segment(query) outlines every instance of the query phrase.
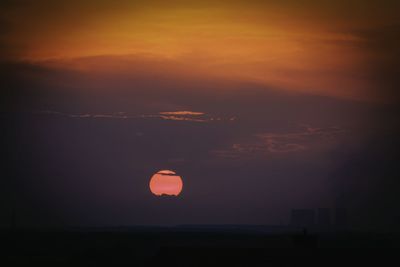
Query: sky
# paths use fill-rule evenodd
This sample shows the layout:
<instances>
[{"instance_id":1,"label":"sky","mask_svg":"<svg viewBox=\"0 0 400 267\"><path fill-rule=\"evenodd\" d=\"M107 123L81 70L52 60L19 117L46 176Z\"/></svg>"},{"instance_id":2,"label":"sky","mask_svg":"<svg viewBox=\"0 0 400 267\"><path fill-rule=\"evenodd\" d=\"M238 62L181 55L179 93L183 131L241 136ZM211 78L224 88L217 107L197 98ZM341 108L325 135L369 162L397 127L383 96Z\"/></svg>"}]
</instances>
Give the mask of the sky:
<instances>
[{"instance_id":1,"label":"sky","mask_svg":"<svg viewBox=\"0 0 400 267\"><path fill-rule=\"evenodd\" d=\"M352 225L356 227L398 229L400 219L396 160L399 129L397 119L399 102L400 22L398 1L290 1L78 1L14 1L2 1L0 12L1 113L5 128L3 156L7 166L1 192L1 226L9 225L11 210L16 210L17 223L26 226L74 226L159 225L195 224L288 224L291 208L345 207L349 210ZM149 179L160 170L172 170L183 179L183 192L176 198L158 198L149 191Z\"/></svg>"}]
</instances>

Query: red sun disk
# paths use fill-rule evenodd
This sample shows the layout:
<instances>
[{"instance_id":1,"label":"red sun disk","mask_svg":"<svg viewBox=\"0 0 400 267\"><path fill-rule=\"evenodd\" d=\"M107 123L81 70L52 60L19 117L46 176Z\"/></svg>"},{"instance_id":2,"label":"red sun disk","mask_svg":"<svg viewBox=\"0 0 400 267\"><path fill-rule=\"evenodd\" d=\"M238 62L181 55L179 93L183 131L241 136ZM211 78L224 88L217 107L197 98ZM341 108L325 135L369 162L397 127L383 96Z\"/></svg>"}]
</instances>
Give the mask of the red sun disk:
<instances>
[{"instance_id":1,"label":"red sun disk","mask_svg":"<svg viewBox=\"0 0 400 267\"><path fill-rule=\"evenodd\" d=\"M180 194L182 190L183 186L183 182L181 177L174 172L169 170L162 170L154 174L151 179L149 184L151 192L155 195L159 196L164 195L176 196Z\"/></svg>"}]
</instances>

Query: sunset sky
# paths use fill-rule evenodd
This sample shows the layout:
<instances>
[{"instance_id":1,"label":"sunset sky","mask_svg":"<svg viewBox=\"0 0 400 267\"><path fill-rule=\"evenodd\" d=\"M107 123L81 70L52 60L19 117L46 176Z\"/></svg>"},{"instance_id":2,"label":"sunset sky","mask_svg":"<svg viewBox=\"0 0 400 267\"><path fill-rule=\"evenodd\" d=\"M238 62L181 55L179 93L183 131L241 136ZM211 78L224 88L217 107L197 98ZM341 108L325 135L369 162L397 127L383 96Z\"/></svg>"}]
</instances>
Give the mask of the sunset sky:
<instances>
[{"instance_id":1,"label":"sunset sky","mask_svg":"<svg viewBox=\"0 0 400 267\"><path fill-rule=\"evenodd\" d=\"M110 1L101 0L63 1L2 1L0 12L0 64L2 84L2 111L10 136L5 138L8 148L5 157L11 160L10 171L17 180L17 205L21 224L82 224L93 225L208 223L274 224L287 222L290 209L298 207L331 207L342 205L353 208L359 224L370 214L386 206L388 212L376 222L389 224L396 215L391 214L394 192L390 186L394 175L394 148L397 143L400 64L400 6L398 1L303 1ZM178 202L159 204L149 192L148 183L153 174L163 169L176 171L183 177L185 188ZM2 226L7 224L7 212L2 215ZM13 194L2 194L5 200L10 200ZM12 182L7 181L4 188L11 188ZM9 210L11 206L4 204L1 210ZM167 211L176 215L165 218ZM184 217L190 209L192 216Z\"/></svg>"},{"instance_id":2,"label":"sunset sky","mask_svg":"<svg viewBox=\"0 0 400 267\"><path fill-rule=\"evenodd\" d=\"M371 76L375 63L388 60L385 55L388 51L374 51L374 46L380 46L380 38L390 38L390 27L398 23L397 12L398 5L396 1L380 3L373 1L177 1L120 1L116 4L111 1L81 1L75 4L68 1L42 1L38 4L30 1L9 1L2 10L1 19L4 30L2 36L3 55L6 59L80 70L97 71L101 70L112 71L116 64L127 72L139 65L145 65L147 72L168 70L170 75L180 77L190 75L207 79L251 82L286 90L362 100L377 101L377 96L372 92L376 89ZM386 31L382 37L373 34L381 30Z\"/></svg>"}]
</instances>

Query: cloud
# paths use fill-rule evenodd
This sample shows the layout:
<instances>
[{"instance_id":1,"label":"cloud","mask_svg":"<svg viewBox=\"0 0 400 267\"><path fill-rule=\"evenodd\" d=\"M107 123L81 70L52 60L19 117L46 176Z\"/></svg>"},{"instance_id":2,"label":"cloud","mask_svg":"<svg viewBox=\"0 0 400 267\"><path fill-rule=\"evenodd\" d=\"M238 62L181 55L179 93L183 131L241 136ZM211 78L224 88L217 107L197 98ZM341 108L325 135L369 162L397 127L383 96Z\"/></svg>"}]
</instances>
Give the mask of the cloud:
<instances>
[{"instance_id":1,"label":"cloud","mask_svg":"<svg viewBox=\"0 0 400 267\"><path fill-rule=\"evenodd\" d=\"M298 131L292 132L287 132L273 133L267 132L253 135L249 141L240 143L233 143L230 148L226 149L213 150L212 153L218 157L225 158L252 158L264 155L279 154L286 154L316 149L320 147L328 147L337 140L340 135L346 132L344 129L337 127L328 127L324 128L320 127L313 127L306 125L300 125Z\"/></svg>"},{"instance_id":2,"label":"cloud","mask_svg":"<svg viewBox=\"0 0 400 267\"><path fill-rule=\"evenodd\" d=\"M159 114L164 115L185 115L198 116L206 114L202 112L186 111L174 111L170 112L159 112Z\"/></svg>"},{"instance_id":3,"label":"cloud","mask_svg":"<svg viewBox=\"0 0 400 267\"><path fill-rule=\"evenodd\" d=\"M162 170L158 172L157 173L157 174L168 175L173 175L177 174L173 171L169 170Z\"/></svg>"},{"instance_id":4,"label":"cloud","mask_svg":"<svg viewBox=\"0 0 400 267\"><path fill-rule=\"evenodd\" d=\"M379 27L372 27L355 32L364 39L364 41L361 48L367 51L369 55L367 65L370 71L371 80L375 87L375 97L387 100L387 102L396 104L397 106L400 101L400 94L398 89L400 85L400 40L399 36L400 32L400 22Z\"/></svg>"},{"instance_id":5,"label":"cloud","mask_svg":"<svg viewBox=\"0 0 400 267\"><path fill-rule=\"evenodd\" d=\"M128 116L123 112L119 112L112 114L91 114L87 113L83 114L72 114L49 110L46 110L42 111L38 111L33 113L41 114L45 114L63 116L73 118L97 118L116 119L127 119L136 118L139 116Z\"/></svg>"},{"instance_id":6,"label":"cloud","mask_svg":"<svg viewBox=\"0 0 400 267\"><path fill-rule=\"evenodd\" d=\"M300 151L305 150L310 148L317 142L326 141L334 139L339 133L343 133L342 129L336 127L322 128L306 126L305 127L304 131L300 132L288 133L269 133L261 134L257 135L264 143L267 150L272 153L283 153Z\"/></svg>"},{"instance_id":7,"label":"cloud","mask_svg":"<svg viewBox=\"0 0 400 267\"><path fill-rule=\"evenodd\" d=\"M165 120L184 121L201 122L206 122L209 120L193 118L184 116L165 115L157 115L154 117L158 117L161 118Z\"/></svg>"},{"instance_id":8,"label":"cloud","mask_svg":"<svg viewBox=\"0 0 400 267\"><path fill-rule=\"evenodd\" d=\"M360 10L358 0L350 4L324 3L304 1L304 5L295 4L273 3L258 4L259 1L236 1L236 6L227 1L223 4L197 2L188 4L178 2L174 5L150 5L146 2L132 4L130 0L124 4L96 3L96 13L92 9L91 0L74 4L64 1L55 5L50 1L39 1L39 3L7 6L0 14L0 20L5 36L0 41L0 46L6 48L3 57L12 61L31 61L42 65L88 72L124 73L139 80L147 75L152 81L173 77L182 81L191 77L233 82L252 82L292 91L354 99L370 100L368 87L371 83L364 71L365 50L356 45L364 40L351 31L355 18L376 16L380 19L387 19L386 13L396 10L394 4L363 2L363 7L370 6Z\"/></svg>"},{"instance_id":9,"label":"cloud","mask_svg":"<svg viewBox=\"0 0 400 267\"><path fill-rule=\"evenodd\" d=\"M75 114L65 113L57 111L47 110L39 111L33 113L40 114L47 114L52 115L63 116L73 118L83 118L94 119L98 118L109 119L130 119L157 118L165 120L177 121L198 122L203 123L207 122L220 121L228 121L232 122L237 118L233 117L229 117L225 118L217 117L213 117L208 115L203 112L183 111L161 112L157 114L128 115L124 112L117 112L109 114L93 114L89 113L79 114Z\"/></svg>"}]
</instances>

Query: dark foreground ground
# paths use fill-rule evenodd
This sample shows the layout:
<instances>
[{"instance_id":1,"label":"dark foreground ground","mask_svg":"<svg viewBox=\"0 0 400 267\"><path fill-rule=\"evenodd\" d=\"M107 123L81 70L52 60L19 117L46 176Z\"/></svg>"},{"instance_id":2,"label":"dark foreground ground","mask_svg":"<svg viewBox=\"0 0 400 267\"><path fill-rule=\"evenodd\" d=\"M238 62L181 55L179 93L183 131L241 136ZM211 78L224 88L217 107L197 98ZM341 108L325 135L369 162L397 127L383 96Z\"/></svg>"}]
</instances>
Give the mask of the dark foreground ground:
<instances>
[{"instance_id":1,"label":"dark foreground ground","mask_svg":"<svg viewBox=\"0 0 400 267\"><path fill-rule=\"evenodd\" d=\"M0 266L7 266L24 264L32 266L49 263L53 266L74 266L78 264L89 266L107 265L112 266L119 265L136 266L163 265L167 266L222 265L228 264L238 266L296 266L300 265L317 266L339 266L344 260L331 255L321 260L315 253L317 248L400 248L400 236L393 234L378 234L355 232L314 232L310 233L299 231L263 231L251 229L219 228L215 229L205 228L159 228L139 227L137 228L98 229L77 229L65 231L47 230L2 231L1 236L1 251ZM353 253L345 257L348 264L351 260L357 266L368 258L366 253L359 258Z\"/></svg>"}]
</instances>

